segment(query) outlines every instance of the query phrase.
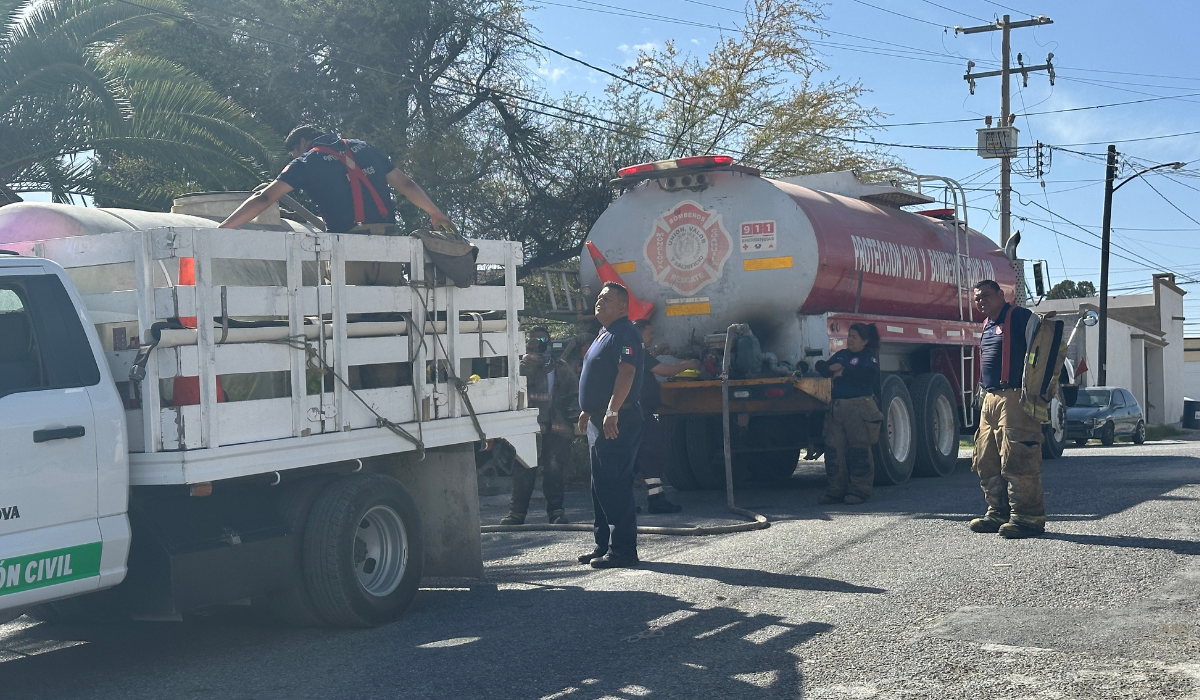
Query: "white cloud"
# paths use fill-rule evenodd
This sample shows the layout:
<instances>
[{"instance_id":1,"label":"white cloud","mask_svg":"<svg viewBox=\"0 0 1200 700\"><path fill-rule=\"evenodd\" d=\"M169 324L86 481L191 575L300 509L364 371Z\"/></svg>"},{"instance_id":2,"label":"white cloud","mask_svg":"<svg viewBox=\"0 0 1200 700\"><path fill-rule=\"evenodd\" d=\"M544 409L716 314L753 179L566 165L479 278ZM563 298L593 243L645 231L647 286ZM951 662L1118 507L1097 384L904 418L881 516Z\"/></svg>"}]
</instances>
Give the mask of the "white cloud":
<instances>
[{"instance_id":1,"label":"white cloud","mask_svg":"<svg viewBox=\"0 0 1200 700\"><path fill-rule=\"evenodd\" d=\"M649 53L660 50L661 46L658 42L652 41L633 45L625 44L621 44L616 48L624 54L623 65L627 67L635 64L639 53L645 52Z\"/></svg>"},{"instance_id":2,"label":"white cloud","mask_svg":"<svg viewBox=\"0 0 1200 700\"><path fill-rule=\"evenodd\" d=\"M551 84L555 84L562 77L568 72L566 68L556 67L557 68L552 68L545 66L541 66L537 69L537 73L547 79Z\"/></svg>"}]
</instances>

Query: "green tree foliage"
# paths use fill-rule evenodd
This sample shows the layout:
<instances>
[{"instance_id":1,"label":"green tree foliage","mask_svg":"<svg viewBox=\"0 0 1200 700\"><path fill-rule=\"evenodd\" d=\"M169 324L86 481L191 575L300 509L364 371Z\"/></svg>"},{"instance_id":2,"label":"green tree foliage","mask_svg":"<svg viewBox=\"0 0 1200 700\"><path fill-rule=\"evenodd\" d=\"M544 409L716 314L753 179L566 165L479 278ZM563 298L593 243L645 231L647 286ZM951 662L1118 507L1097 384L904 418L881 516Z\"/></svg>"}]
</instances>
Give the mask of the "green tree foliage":
<instances>
[{"instance_id":1,"label":"green tree foliage","mask_svg":"<svg viewBox=\"0 0 1200 700\"><path fill-rule=\"evenodd\" d=\"M827 68L817 57L808 38L824 36L818 26L824 18L819 4L810 0L749 0L738 31L722 37L706 57L681 52L673 41L660 50L640 51L636 63L625 72L629 78L666 96L650 94L629 83L613 84L614 113L639 114L642 124L654 124L653 130L646 128L647 149L663 158L705 153L729 153L769 175L779 176L878 167L895 163L885 152L844 139L863 140L863 134L873 128L883 114L859 104L866 91L860 83L841 80L815 81L814 74Z\"/></svg>"},{"instance_id":2,"label":"green tree foliage","mask_svg":"<svg viewBox=\"0 0 1200 700\"><path fill-rule=\"evenodd\" d=\"M156 10L172 11L173 6L158 0L150 0L141 7L112 0L0 0L7 21L0 33L0 203L19 200L20 191L50 190L57 201L66 201L71 194L90 194L105 188L137 203L154 198L153 191L172 179L192 187L258 180L266 161L262 129L238 107L216 93L194 75L164 60L123 54L118 48L121 37L161 25L164 16ZM130 193L127 181L117 179L97 164L125 156L164 176L145 185L146 192Z\"/></svg>"},{"instance_id":3,"label":"green tree foliage","mask_svg":"<svg viewBox=\"0 0 1200 700\"><path fill-rule=\"evenodd\" d=\"M725 38L707 58L685 56L673 49L644 55L628 76L673 96L669 99L620 82L599 98L573 96L551 101L529 77L537 57L519 0L189 0L187 17L125 39L123 49L131 54L158 57L185 66L246 109L276 134L273 168L283 167L282 136L296 124L310 122L377 145L418 182L468 235L524 240L529 269L575 258L586 233L613 198L609 183L618 166L672 156L728 151L775 174L871 166L887 159L873 149L861 150L829 136L859 136L879 115L857 104L864 91L857 83L815 83L811 76L821 67L806 39L822 16L809 0L754 0L748 6L745 30ZM401 204L400 215L409 229L420 225L424 217L417 208ZM112 174L141 172L141 168L113 162ZM178 187L178 179L155 179Z\"/></svg>"},{"instance_id":4,"label":"green tree foliage","mask_svg":"<svg viewBox=\"0 0 1200 700\"><path fill-rule=\"evenodd\" d=\"M1094 285L1089 281L1081 281L1077 283L1069 279L1064 280L1052 286L1047 296L1048 299L1059 299L1082 298L1096 296L1097 291Z\"/></svg>"}]
</instances>

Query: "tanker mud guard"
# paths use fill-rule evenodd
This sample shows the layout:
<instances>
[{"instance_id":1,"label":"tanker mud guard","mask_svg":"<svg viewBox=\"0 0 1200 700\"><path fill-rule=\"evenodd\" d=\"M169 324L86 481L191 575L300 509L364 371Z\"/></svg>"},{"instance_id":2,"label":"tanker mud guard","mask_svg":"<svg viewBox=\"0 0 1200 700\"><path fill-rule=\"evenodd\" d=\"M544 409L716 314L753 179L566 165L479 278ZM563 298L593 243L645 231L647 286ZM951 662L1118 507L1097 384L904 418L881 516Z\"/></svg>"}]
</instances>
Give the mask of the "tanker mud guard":
<instances>
[{"instance_id":1,"label":"tanker mud guard","mask_svg":"<svg viewBox=\"0 0 1200 700\"><path fill-rule=\"evenodd\" d=\"M476 283L476 260L480 249L470 244L466 238L456 232L431 231L426 229L416 229L412 234L421 240L428 258L439 272L460 288L467 288Z\"/></svg>"},{"instance_id":2,"label":"tanker mud guard","mask_svg":"<svg viewBox=\"0 0 1200 700\"><path fill-rule=\"evenodd\" d=\"M765 529L771 525L765 516L736 506L734 498L729 419L729 386L730 358L732 354L732 344L741 333L749 333L749 327L743 324L735 324L730 326L726 335L726 344L722 370L722 414L727 502L727 507L730 512L750 519L754 522L715 526L672 527L640 526L636 528L638 534L650 534L684 536L701 536L734 533ZM487 525L480 528L482 533L536 531L593 531L593 526L582 523L568 524Z\"/></svg>"}]
</instances>

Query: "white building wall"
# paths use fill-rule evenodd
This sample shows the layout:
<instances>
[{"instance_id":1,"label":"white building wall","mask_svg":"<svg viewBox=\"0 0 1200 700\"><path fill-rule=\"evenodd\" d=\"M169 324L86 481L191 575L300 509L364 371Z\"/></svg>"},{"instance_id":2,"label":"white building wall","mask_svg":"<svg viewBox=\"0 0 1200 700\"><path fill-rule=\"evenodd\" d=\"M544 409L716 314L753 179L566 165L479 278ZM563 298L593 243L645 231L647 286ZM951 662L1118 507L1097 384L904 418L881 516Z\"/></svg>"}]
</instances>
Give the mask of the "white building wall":
<instances>
[{"instance_id":1,"label":"white building wall","mask_svg":"<svg viewBox=\"0 0 1200 700\"><path fill-rule=\"evenodd\" d=\"M1185 362L1183 367L1182 392L1185 399L1194 400L1200 400L1200 362Z\"/></svg>"},{"instance_id":2,"label":"white building wall","mask_svg":"<svg viewBox=\"0 0 1200 700\"><path fill-rule=\"evenodd\" d=\"M1131 336L1141 331L1110 318L1108 324L1107 370L1106 385L1125 388L1134 391L1134 373L1133 360L1131 356L1132 342ZM1088 386L1098 386L1099 361L1098 356L1099 325L1089 328L1085 326L1087 336ZM1141 363L1139 359L1138 370L1140 374Z\"/></svg>"},{"instance_id":3,"label":"white building wall","mask_svg":"<svg viewBox=\"0 0 1200 700\"><path fill-rule=\"evenodd\" d=\"M1159 284L1160 327L1164 333L1167 344L1162 350L1163 398L1163 423L1176 423L1182 419L1185 392L1184 369L1184 322L1183 295L1164 284Z\"/></svg>"}]
</instances>

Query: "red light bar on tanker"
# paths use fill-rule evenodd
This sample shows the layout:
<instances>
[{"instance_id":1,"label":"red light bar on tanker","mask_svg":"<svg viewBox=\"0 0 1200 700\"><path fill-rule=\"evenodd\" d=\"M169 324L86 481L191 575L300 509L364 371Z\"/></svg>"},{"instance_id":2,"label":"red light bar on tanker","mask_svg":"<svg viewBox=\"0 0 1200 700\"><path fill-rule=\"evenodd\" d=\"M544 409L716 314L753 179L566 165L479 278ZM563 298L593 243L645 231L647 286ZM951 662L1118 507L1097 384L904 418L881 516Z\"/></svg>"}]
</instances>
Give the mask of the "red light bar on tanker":
<instances>
[{"instance_id":1,"label":"red light bar on tanker","mask_svg":"<svg viewBox=\"0 0 1200 700\"><path fill-rule=\"evenodd\" d=\"M733 156L723 155L708 155L704 156L695 156L644 163L619 169L617 173L619 179L650 172L686 168L721 167L732 165L734 161Z\"/></svg>"}]
</instances>

